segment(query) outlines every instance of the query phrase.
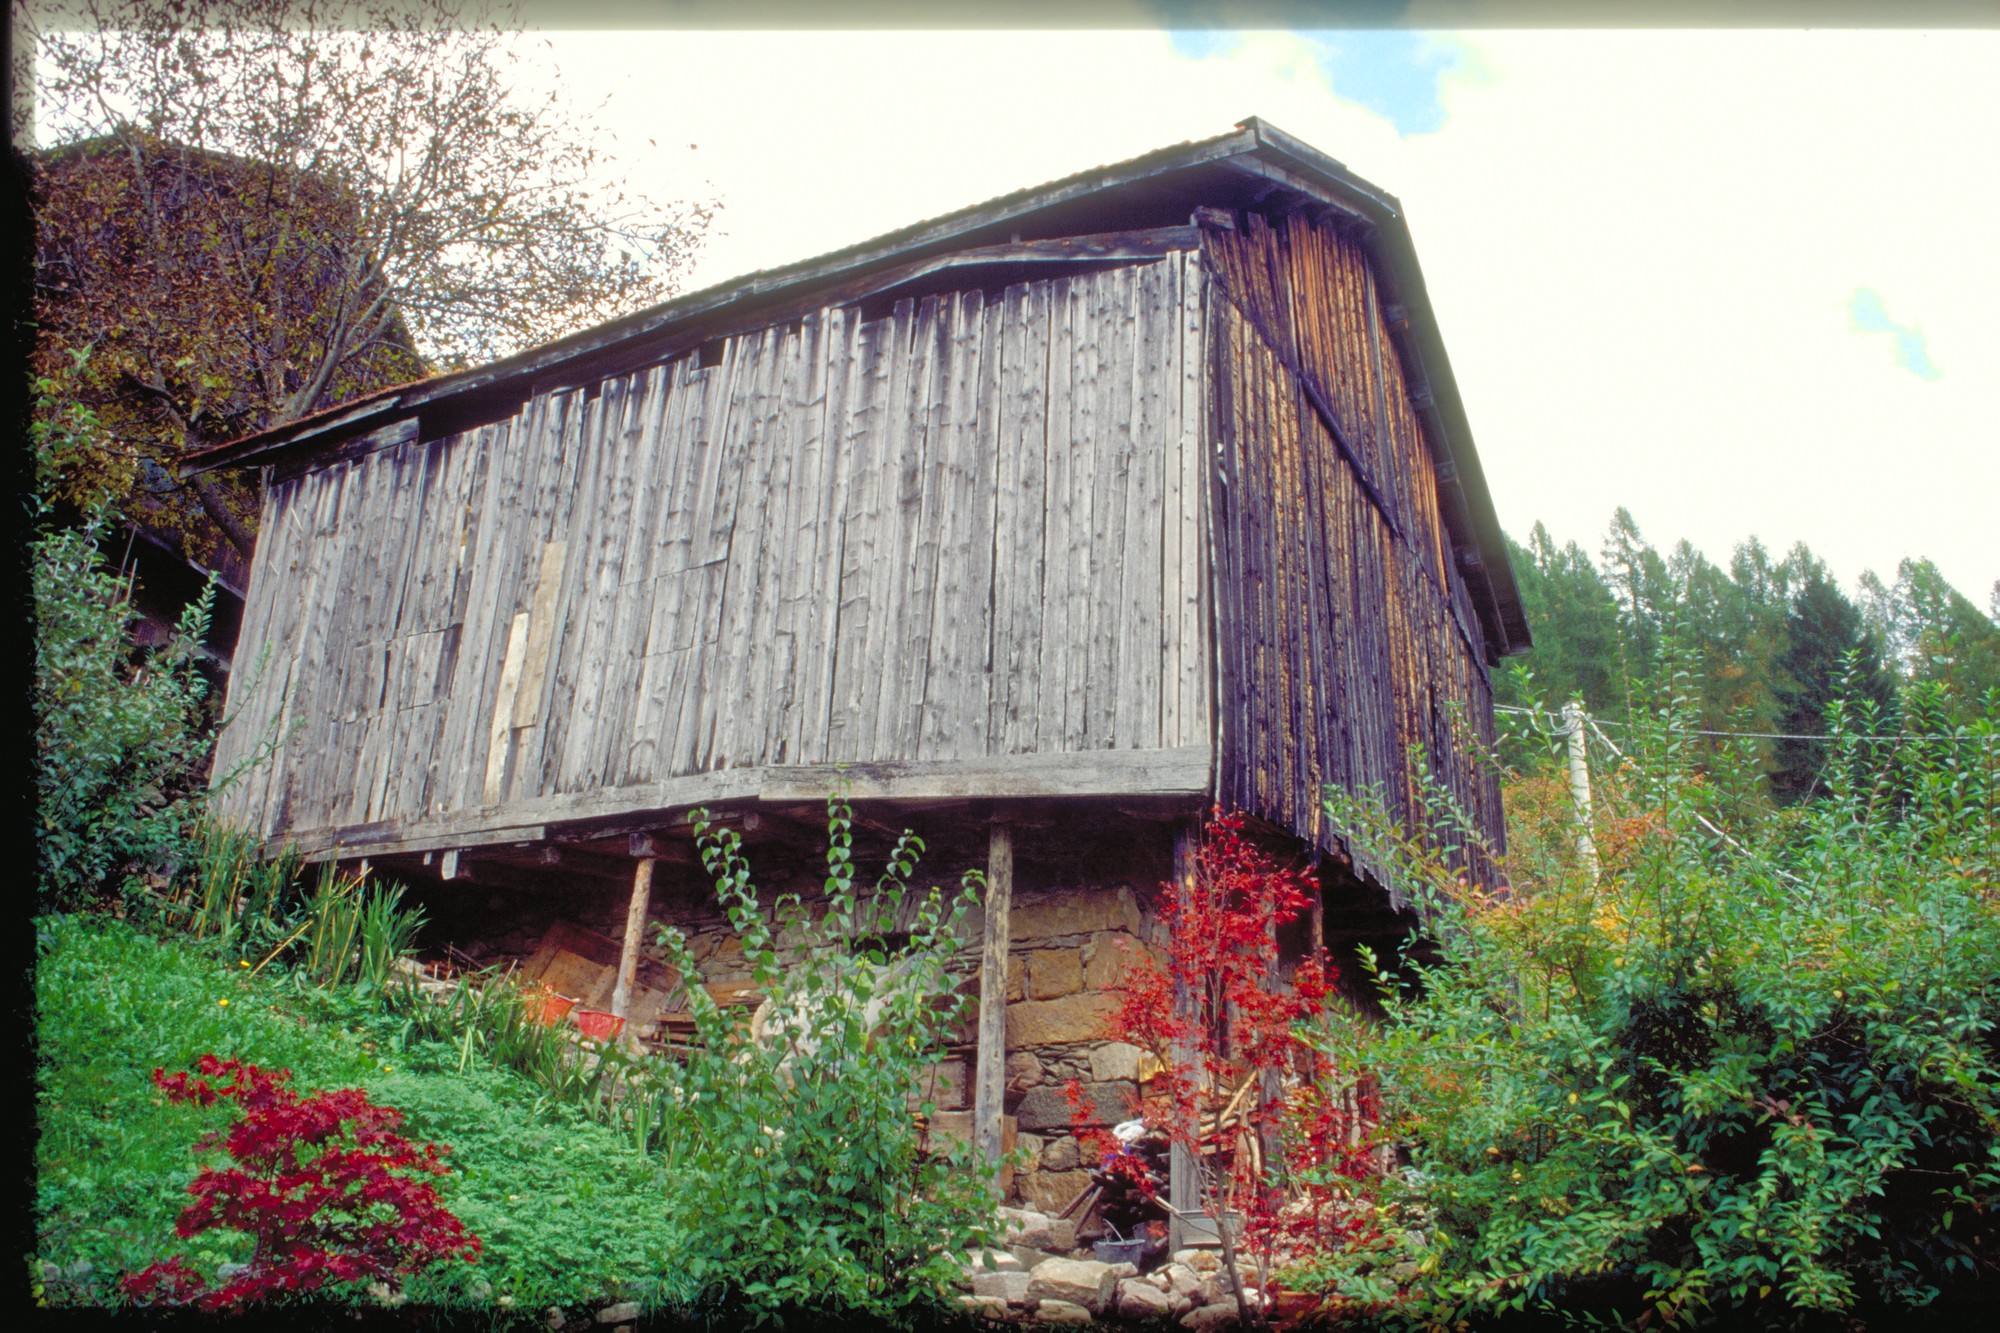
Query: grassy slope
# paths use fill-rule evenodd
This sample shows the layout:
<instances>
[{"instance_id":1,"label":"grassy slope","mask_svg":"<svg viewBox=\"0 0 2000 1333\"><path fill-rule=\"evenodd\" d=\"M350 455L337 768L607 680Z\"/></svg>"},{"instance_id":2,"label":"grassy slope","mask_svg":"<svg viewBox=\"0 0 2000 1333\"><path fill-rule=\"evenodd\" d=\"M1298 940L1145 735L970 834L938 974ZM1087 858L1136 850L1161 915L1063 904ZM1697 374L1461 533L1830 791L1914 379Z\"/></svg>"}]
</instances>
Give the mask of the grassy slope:
<instances>
[{"instance_id":1,"label":"grassy slope","mask_svg":"<svg viewBox=\"0 0 2000 1333\"><path fill-rule=\"evenodd\" d=\"M404 1111L408 1137L447 1144L454 1170L444 1186L446 1202L486 1245L479 1261L410 1287L418 1300L457 1304L490 1293L536 1319L552 1303L577 1308L622 1296L677 1301L689 1295L661 1285L679 1236L664 1214L664 1188L657 1167L611 1132L548 1100L523 1081L472 1056L461 1073L459 1052L444 1044L403 1040L397 1022L348 997L307 990L268 974L256 977L179 942L156 940L114 921L44 918L38 925L38 1259L66 1270L46 1291L53 1302L112 1300L116 1276L177 1252L189 1253L199 1268L246 1257L246 1240L212 1233L186 1242L173 1236L173 1222L199 1164L189 1147L204 1129L227 1121L228 1108L202 1110L166 1104L148 1078L153 1068L187 1069L205 1052L291 1069L300 1089L362 1086L376 1102Z\"/></svg>"}]
</instances>

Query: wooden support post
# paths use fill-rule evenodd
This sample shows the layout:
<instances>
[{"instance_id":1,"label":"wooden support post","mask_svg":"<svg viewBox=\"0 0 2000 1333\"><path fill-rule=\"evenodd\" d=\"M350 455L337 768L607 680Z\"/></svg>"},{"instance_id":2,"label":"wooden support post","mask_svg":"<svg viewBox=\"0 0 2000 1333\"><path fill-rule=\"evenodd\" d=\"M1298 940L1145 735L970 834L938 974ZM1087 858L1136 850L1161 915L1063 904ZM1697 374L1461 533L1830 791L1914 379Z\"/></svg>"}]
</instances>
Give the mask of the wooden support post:
<instances>
[{"instance_id":1,"label":"wooden support post","mask_svg":"<svg viewBox=\"0 0 2000 1333\"><path fill-rule=\"evenodd\" d=\"M999 1190L998 1164L1003 1153L1003 1110L1006 1057L1006 986L1011 939L1009 919L1013 881L1013 847L1011 826L997 821L990 828L974 1092L973 1132L975 1145L983 1159L994 1166L993 1188Z\"/></svg>"},{"instance_id":2,"label":"wooden support post","mask_svg":"<svg viewBox=\"0 0 2000 1333\"><path fill-rule=\"evenodd\" d=\"M1169 1225L1169 1254L1185 1248L1185 1229L1182 1216L1200 1209L1195 1176L1196 1164L1187 1146L1177 1141L1170 1148L1168 1200L1172 1214ZM1176 828L1173 855L1173 880L1183 915L1188 906L1193 890L1200 825L1191 819ZM1177 1070L1185 1071L1194 1061L1194 1053L1181 1043L1170 1054ZM1177 982L1174 999L1177 1014L1185 1014L1193 999L1186 993L1184 983Z\"/></svg>"},{"instance_id":3,"label":"wooden support post","mask_svg":"<svg viewBox=\"0 0 2000 1333\"><path fill-rule=\"evenodd\" d=\"M1586 717L1581 703L1573 700L1564 706L1563 713L1568 753L1568 771L1577 824L1576 845L1579 857L1594 881L1598 876L1598 864L1592 831L1592 803L1584 728Z\"/></svg>"},{"instance_id":4,"label":"wooden support post","mask_svg":"<svg viewBox=\"0 0 2000 1333\"><path fill-rule=\"evenodd\" d=\"M619 964L611 1001L611 1013L621 1018L627 1016L645 924L650 908L650 894L655 858L645 856L637 862Z\"/></svg>"}]
</instances>

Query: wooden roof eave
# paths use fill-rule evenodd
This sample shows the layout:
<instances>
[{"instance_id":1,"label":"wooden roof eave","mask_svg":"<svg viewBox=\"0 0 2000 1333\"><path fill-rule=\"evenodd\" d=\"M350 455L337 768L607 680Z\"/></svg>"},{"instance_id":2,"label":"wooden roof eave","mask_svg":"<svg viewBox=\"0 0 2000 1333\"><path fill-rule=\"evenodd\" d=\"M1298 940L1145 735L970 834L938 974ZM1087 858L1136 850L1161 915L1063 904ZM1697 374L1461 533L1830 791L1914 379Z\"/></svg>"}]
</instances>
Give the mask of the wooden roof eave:
<instances>
[{"instance_id":1,"label":"wooden roof eave","mask_svg":"<svg viewBox=\"0 0 2000 1333\"><path fill-rule=\"evenodd\" d=\"M1290 135L1253 118L1247 123L1262 145L1282 158L1278 164L1257 156L1235 159L1230 166L1319 200L1366 225L1361 240L1377 261L1391 335L1409 376L1414 404L1434 451L1445 488L1446 519L1456 530L1460 550L1476 556L1476 563L1461 564L1460 572L1471 586L1496 658L1519 654L1531 647L1531 638L1502 533L1471 434L1471 429L1431 304L1401 202L1352 176L1340 163Z\"/></svg>"},{"instance_id":2,"label":"wooden roof eave","mask_svg":"<svg viewBox=\"0 0 2000 1333\"><path fill-rule=\"evenodd\" d=\"M192 454L179 469L183 477L226 467L262 464L273 450L316 447L441 400L500 386L504 381L559 375L564 368L635 340L646 339L731 307L762 314L766 302L915 260L928 258L969 236L1119 186L1230 157L1254 147L1254 132L1241 129L1214 139L1158 151L1109 168L1098 168L1050 185L1025 190L812 259L750 275L689 294L482 366L400 386Z\"/></svg>"},{"instance_id":3,"label":"wooden roof eave","mask_svg":"<svg viewBox=\"0 0 2000 1333\"><path fill-rule=\"evenodd\" d=\"M1231 133L1170 148L1011 194L821 256L705 289L478 368L405 385L197 453L181 466L182 475L308 456L451 399L510 390L519 395L585 381L673 357L704 340L874 295L952 266L1014 262L1063 262L1064 238L967 247L1011 225L1115 189L1213 166L1314 200L1356 222L1381 276L1388 306L1402 315L1391 321L1391 334L1410 374L1415 405L1447 485L1442 496L1458 549L1470 556L1461 566L1496 658L1525 651L1532 643L1503 538L1400 203L1348 171L1342 163L1252 116ZM1116 256L1108 252L1076 257L1100 263Z\"/></svg>"}]
</instances>

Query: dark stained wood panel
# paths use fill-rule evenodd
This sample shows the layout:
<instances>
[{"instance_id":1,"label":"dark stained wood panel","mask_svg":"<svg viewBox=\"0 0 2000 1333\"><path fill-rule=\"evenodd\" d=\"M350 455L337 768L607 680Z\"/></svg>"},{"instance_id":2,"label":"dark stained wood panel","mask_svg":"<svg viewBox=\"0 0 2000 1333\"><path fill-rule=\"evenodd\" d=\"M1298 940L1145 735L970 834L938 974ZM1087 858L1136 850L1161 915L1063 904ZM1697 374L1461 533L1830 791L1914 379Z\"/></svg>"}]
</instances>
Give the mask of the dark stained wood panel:
<instances>
[{"instance_id":1,"label":"dark stained wood panel","mask_svg":"<svg viewBox=\"0 0 2000 1333\"><path fill-rule=\"evenodd\" d=\"M1203 256L1213 272L1209 326L1217 465L1214 486L1219 800L1294 830L1328 850L1354 857L1325 824L1320 797L1326 785L1381 789L1393 811L1413 828L1421 822L1423 799L1418 764L1466 815L1488 847L1505 846L1497 779L1483 759L1493 739L1487 652L1439 511L1437 469L1385 328L1370 267L1360 246L1300 212L1272 224L1253 212L1239 226L1205 226ZM1495 868L1474 848L1467 869L1487 879Z\"/></svg>"}]
</instances>

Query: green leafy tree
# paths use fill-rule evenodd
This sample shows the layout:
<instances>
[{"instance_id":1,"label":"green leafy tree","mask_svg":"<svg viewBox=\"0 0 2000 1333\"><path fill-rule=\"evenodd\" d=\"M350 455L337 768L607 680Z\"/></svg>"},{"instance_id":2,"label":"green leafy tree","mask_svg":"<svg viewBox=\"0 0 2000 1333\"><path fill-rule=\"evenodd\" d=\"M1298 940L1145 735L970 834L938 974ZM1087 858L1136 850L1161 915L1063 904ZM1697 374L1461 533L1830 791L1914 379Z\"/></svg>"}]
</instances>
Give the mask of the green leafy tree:
<instances>
[{"instance_id":1,"label":"green leafy tree","mask_svg":"<svg viewBox=\"0 0 2000 1333\"><path fill-rule=\"evenodd\" d=\"M31 544L33 592L37 623L34 690L37 888L44 909L71 910L115 892L137 876L167 877L191 852L209 741L204 727L208 687L197 663L210 609L206 595L188 608L166 645L134 653L126 633L130 612L127 586L103 560L95 518L83 527L47 530ZM96 423L89 412L72 404L32 426L39 477L45 482L64 473L86 450Z\"/></svg>"},{"instance_id":2,"label":"green leafy tree","mask_svg":"<svg viewBox=\"0 0 2000 1333\"><path fill-rule=\"evenodd\" d=\"M1384 1090L1383 1138L1408 1154L1409 1168L1357 1184L1356 1203L1378 1226L1376 1242L1304 1264L1292 1277L1353 1310L1388 1312L1424 1327L1492 1326L1511 1311L1648 1327L1898 1326L1932 1304L1940 1326L1989 1308L2000 1272L2000 923L1993 897L2000 870L2000 714L1950 724L1936 683L1915 686L1904 741L1864 741L1844 701L1830 708L1826 794L1789 812L1730 811L1718 795L1717 756L1697 741L1697 699L1685 677L1663 690L1665 711L1626 732L1627 759L1597 772L1595 873L1573 853L1568 812L1534 793L1562 784L1557 771L1515 773L1510 808L1546 815L1510 829L1509 896L1470 892L1443 851L1462 833L1451 826L1403 830L1374 802L1336 795L1329 814L1425 904L1437 955L1415 978L1381 977L1389 1021L1335 1025L1323 1037L1339 1068L1372 1070Z\"/></svg>"},{"instance_id":3,"label":"green leafy tree","mask_svg":"<svg viewBox=\"0 0 2000 1333\"><path fill-rule=\"evenodd\" d=\"M1906 680L1915 683L1936 683L1945 697L1960 712L1974 716L1985 708L1990 691L2000 690L2000 626L1955 589L1931 561L1907 558L1899 563L1895 584L1886 587L1871 573L1864 577L1867 619L1899 662Z\"/></svg>"},{"instance_id":4,"label":"green leafy tree","mask_svg":"<svg viewBox=\"0 0 2000 1333\"><path fill-rule=\"evenodd\" d=\"M569 112L561 91L522 92L523 43L489 23L480 0L428 0L415 11L395 0L69 0L56 6L39 43L39 117L52 139L38 166L38 306L41 370L100 413L108 429L99 474L185 532L218 530L247 554L257 499L248 487L174 476L186 452L300 417L366 391L543 342L669 295L708 224L706 207L663 207L603 183L606 139Z\"/></svg>"},{"instance_id":5,"label":"green leafy tree","mask_svg":"<svg viewBox=\"0 0 2000 1333\"><path fill-rule=\"evenodd\" d=\"M1531 530L1526 548L1509 541L1509 552L1535 644L1525 662L1543 696L1559 701L1580 697L1593 712L1614 716L1623 710L1623 689L1618 670L1618 605L1585 551L1573 541L1558 549L1544 526L1538 521ZM1496 702L1523 705L1529 702L1509 676L1496 677Z\"/></svg>"},{"instance_id":6,"label":"green leafy tree","mask_svg":"<svg viewBox=\"0 0 2000 1333\"><path fill-rule=\"evenodd\" d=\"M1633 672L1643 678L1655 661L1672 615L1675 583L1665 561L1641 533L1630 512L1621 506L1615 512L1601 552L1604 581L1616 602L1625 631L1624 642L1633 653Z\"/></svg>"}]
</instances>

